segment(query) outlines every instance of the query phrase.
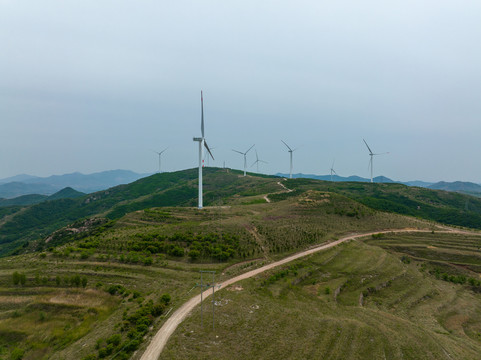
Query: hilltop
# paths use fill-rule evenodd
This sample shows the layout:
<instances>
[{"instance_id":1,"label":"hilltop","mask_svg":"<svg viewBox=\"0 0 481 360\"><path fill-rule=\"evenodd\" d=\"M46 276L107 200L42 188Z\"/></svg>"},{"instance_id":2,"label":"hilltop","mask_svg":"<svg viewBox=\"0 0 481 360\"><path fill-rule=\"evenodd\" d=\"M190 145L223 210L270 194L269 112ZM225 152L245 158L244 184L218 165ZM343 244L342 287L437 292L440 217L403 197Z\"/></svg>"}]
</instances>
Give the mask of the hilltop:
<instances>
[{"instance_id":1,"label":"hilltop","mask_svg":"<svg viewBox=\"0 0 481 360\"><path fill-rule=\"evenodd\" d=\"M94 217L115 220L130 212L152 207L175 206L195 206L197 201L197 169L191 169L177 172L158 174L143 178L129 184L117 186L106 190L72 198L64 198L23 207L17 206L0 210L0 254L6 254L33 241L38 245L53 232L71 223ZM387 211L448 224L476 228L481 228L481 199L467 195L407 186L395 183L379 184L352 182L331 182L308 179L288 179L283 183L297 191L294 195L310 190L328 191L341 194L376 210ZM235 204L237 198L271 192L279 190L279 177L251 174L245 178L241 176L241 171L205 167L204 200L205 206Z\"/></svg>"}]
</instances>

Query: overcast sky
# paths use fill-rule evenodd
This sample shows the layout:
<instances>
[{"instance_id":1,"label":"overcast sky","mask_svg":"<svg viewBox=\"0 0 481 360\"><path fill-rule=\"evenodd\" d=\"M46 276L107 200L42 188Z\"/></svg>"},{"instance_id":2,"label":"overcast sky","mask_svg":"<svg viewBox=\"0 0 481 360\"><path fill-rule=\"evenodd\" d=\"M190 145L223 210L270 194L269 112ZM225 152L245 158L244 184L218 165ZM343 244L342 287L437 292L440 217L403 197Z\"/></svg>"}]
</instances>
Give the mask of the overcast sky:
<instances>
[{"instance_id":1,"label":"overcast sky","mask_svg":"<svg viewBox=\"0 0 481 360\"><path fill-rule=\"evenodd\" d=\"M42 176L78 171L88 173L112 169L129 169L141 173L157 171L157 155L151 151L169 147L163 158L164 171L196 167L198 147L191 137L200 135L200 89L204 90L206 137L216 159L213 165L242 168L244 159L230 149L245 151L254 143L260 158L269 162L260 169L266 173L289 172L289 156L281 138L294 148L294 172L328 174L333 160L338 174L368 177L369 156L362 139L366 140L374 152L391 152L374 158L374 174L398 180L452 181L457 180L481 182L481 2L443 0L365 1L166 1L78 0L74 1L0 0L0 178L23 173ZM247 158L250 166L256 158L253 149Z\"/></svg>"}]
</instances>

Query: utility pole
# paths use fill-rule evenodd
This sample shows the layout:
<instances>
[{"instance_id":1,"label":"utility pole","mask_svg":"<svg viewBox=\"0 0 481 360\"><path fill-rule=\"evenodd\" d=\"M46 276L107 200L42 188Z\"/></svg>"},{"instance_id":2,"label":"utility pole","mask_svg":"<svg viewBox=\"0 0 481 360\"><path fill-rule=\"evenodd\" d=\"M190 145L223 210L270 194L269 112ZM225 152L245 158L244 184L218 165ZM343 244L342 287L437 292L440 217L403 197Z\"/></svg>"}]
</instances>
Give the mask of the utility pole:
<instances>
[{"instance_id":1,"label":"utility pole","mask_svg":"<svg viewBox=\"0 0 481 360\"><path fill-rule=\"evenodd\" d=\"M201 293L201 327L203 327L203 293L204 289L212 288L212 309L213 321L212 319L213 332L215 329L215 294L215 286L220 286L215 283L215 271L206 271L200 270L201 281L200 284L196 284L195 287L200 287ZM203 283L203 275L204 273L208 274L212 274L212 283Z\"/></svg>"}]
</instances>

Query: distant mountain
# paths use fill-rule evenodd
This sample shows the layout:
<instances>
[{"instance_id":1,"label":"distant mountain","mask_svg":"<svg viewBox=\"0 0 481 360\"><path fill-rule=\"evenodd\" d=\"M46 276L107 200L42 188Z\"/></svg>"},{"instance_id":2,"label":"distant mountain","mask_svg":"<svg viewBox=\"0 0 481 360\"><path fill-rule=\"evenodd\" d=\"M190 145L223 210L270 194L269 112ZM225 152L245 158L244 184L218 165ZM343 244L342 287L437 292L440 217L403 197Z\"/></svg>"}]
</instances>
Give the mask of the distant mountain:
<instances>
[{"instance_id":1,"label":"distant mountain","mask_svg":"<svg viewBox=\"0 0 481 360\"><path fill-rule=\"evenodd\" d=\"M357 176L341 177L343 176L333 175L332 180L336 182L370 182L370 179L364 178ZM296 174L292 174L292 178L305 178L321 180L327 181L331 181L331 175L320 175L308 174L298 173ZM383 176L379 176L374 178L373 177L373 181L377 183L394 183L395 181ZM276 176L284 177L289 179L289 174L277 173Z\"/></svg>"},{"instance_id":2,"label":"distant mountain","mask_svg":"<svg viewBox=\"0 0 481 360\"><path fill-rule=\"evenodd\" d=\"M47 198L47 200L68 199L75 199L83 196L87 194L77 191L70 187L67 187L63 189L52 195Z\"/></svg>"},{"instance_id":3,"label":"distant mountain","mask_svg":"<svg viewBox=\"0 0 481 360\"><path fill-rule=\"evenodd\" d=\"M428 182L417 180L414 181L409 181L405 182L401 182L406 185L411 186L423 187L427 188L434 183L430 182Z\"/></svg>"},{"instance_id":4,"label":"distant mountain","mask_svg":"<svg viewBox=\"0 0 481 360\"><path fill-rule=\"evenodd\" d=\"M36 194L45 195L49 195L61 190L52 185L44 183L30 184L19 182L8 182L10 183L0 184L0 197L9 199L18 197L24 195Z\"/></svg>"},{"instance_id":5,"label":"distant mountain","mask_svg":"<svg viewBox=\"0 0 481 360\"><path fill-rule=\"evenodd\" d=\"M20 196L10 199L0 199L0 207L15 206L23 206L36 204L46 200L48 197L47 195L31 194L27 195L24 195Z\"/></svg>"},{"instance_id":6,"label":"distant mountain","mask_svg":"<svg viewBox=\"0 0 481 360\"><path fill-rule=\"evenodd\" d=\"M10 177L2 179L0 179L0 184L2 184L12 182L26 182L26 181L38 178L38 177L25 174L19 174L21 175L17 175Z\"/></svg>"},{"instance_id":7,"label":"distant mountain","mask_svg":"<svg viewBox=\"0 0 481 360\"><path fill-rule=\"evenodd\" d=\"M384 176L378 176L373 178L374 183L398 183L410 186L414 186L428 188L434 183L430 182L426 182L418 180L405 182L393 180ZM370 182L370 179L357 176L352 176L344 177L333 174L332 181L339 182ZM305 174L299 173L297 174L293 174L293 178L307 178L327 181L331 181L331 175L323 175ZM289 174L278 173L277 176L289 178ZM457 191L455 190L447 190L450 191ZM436 187L432 189L437 189Z\"/></svg>"},{"instance_id":8,"label":"distant mountain","mask_svg":"<svg viewBox=\"0 0 481 360\"><path fill-rule=\"evenodd\" d=\"M454 182L444 182L442 181L431 185L427 188L449 191L458 192L480 196L481 194L481 185L475 183L458 181Z\"/></svg>"},{"instance_id":9,"label":"distant mountain","mask_svg":"<svg viewBox=\"0 0 481 360\"><path fill-rule=\"evenodd\" d=\"M24 195L31 194L50 195L64 188L69 187L85 193L89 193L107 189L118 185L130 183L148 175L149 174L140 174L127 170L112 170L85 175L77 172L63 175L55 175L48 177L38 177L27 175L20 175L0 180L0 198L13 198ZM15 181L10 181L13 179L18 179Z\"/></svg>"},{"instance_id":10,"label":"distant mountain","mask_svg":"<svg viewBox=\"0 0 481 360\"><path fill-rule=\"evenodd\" d=\"M15 206L24 206L36 204L46 201L56 200L61 199L75 199L83 196L87 194L79 192L69 187L67 187L49 196L45 195L37 194L32 194L19 196L11 199L0 199L0 207Z\"/></svg>"}]
</instances>

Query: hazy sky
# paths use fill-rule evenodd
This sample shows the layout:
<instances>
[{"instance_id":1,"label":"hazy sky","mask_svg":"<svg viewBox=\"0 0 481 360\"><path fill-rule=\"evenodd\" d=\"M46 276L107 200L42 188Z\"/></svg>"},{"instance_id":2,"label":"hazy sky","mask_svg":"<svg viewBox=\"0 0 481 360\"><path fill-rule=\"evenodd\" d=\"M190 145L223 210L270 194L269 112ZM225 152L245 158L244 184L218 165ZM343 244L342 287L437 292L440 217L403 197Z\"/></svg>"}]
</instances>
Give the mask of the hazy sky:
<instances>
[{"instance_id":1,"label":"hazy sky","mask_svg":"<svg viewBox=\"0 0 481 360\"><path fill-rule=\"evenodd\" d=\"M164 169L170 171L196 166L198 146L191 138L200 135L200 90L204 89L206 138L214 153L216 166L243 167L243 158L230 149L247 150L254 142L260 157L270 163L260 168L265 173L289 172L289 156L280 139L299 149L294 153L294 172L327 174L334 158L337 174L368 176L368 153L362 140L366 139L374 152L391 152L375 158L374 172L398 180L452 181L457 180L481 182L481 2L444 0L384 1L221 1L23 0L0 0L0 178L23 173L42 176L78 171L88 173L118 168L153 173L157 168L157 155L151 152L169 146L163 159ZM249 165L256 159L253 150L248 159Z\"/></svg>"}]
</instances>

